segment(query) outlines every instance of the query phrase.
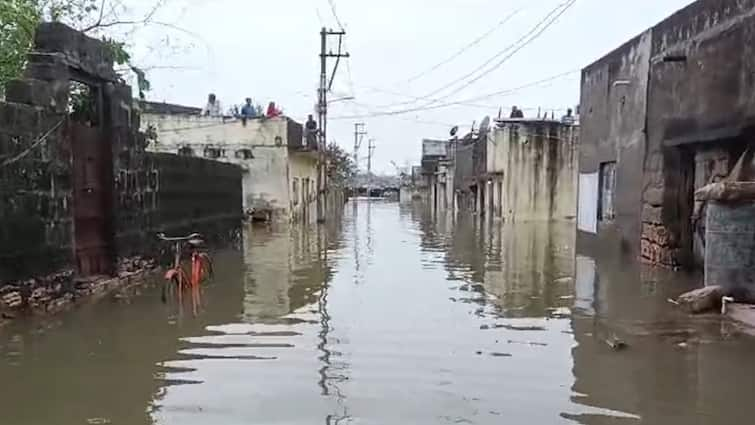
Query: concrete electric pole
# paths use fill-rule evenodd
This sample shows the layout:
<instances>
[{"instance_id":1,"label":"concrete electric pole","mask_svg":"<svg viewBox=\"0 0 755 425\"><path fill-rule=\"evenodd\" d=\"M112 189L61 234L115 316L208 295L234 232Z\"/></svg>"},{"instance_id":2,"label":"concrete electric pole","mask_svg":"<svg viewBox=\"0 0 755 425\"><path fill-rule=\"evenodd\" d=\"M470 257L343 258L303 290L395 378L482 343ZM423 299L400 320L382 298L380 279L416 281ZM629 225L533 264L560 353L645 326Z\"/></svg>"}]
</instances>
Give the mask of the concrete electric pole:
<instances>
[{"instance_id":1,"label":"concrete electric pole","mask_svg":"<svg viewBox=\"0 0 755 425\"><path fill-rule=\"evenodd\" d=\"M367 196L370 197L371 193L372 175L371 170L372 158L375 147L374 143L376 139L369 139L368 141L367 174Z\"/></svg>"},{"instance_id":2,"label":"concrete electric pole","mask_svg":"<svg viewBox=\"0 0 755 425\"><path fill-rule=\"evenodd\" d=\"M366 123L360 122L354 124L354 143L353 158L355 169L355 171L358 175L359 167L359 161L358 154L363 138L367 133L364 128ZM357 183L356 178L353 184L353 193L356 193L357 187Z\"/></svg>"},{"instance_id":3,"label":"concrete electric pole","mask_svg":"<svg viewBox=\"0 0 755 425\"><path fill-rule=\"evenodd\" d=\"M325 152L327 148L327 93L331 87L341 58L348 58L350 54L341 52L342 41L345 34L343 30L337 31L327 30L323 27L320 32L321 40L321 49L320 53L321 65L318 93L318 118L319 138L318 143L319 149L318 196L317 208L318 210L318 221L324 221L327 208L327 158ZM328 50L327 43L329 36L338 36L338 52L334 53ZM330 58L335 58L336 62L329 83L327 77L327 60Z\"/></svg>"}]
</instances>

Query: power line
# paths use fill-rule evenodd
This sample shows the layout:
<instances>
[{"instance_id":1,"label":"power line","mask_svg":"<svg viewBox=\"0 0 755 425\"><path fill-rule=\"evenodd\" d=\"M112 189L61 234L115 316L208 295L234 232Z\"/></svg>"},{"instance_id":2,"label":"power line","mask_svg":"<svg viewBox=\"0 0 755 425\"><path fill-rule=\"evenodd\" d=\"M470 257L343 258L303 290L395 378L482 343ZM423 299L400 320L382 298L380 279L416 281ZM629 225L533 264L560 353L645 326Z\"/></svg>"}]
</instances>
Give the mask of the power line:
<instances>
[{"instance_id":1,"label":"power line","mask_svg":"<svg viewBox=\"0 0 755 425\"><path fill-rule=\"evenodd\" d=\"M576 3L576 0L571 0L565 4L565 6L537 32L530 38L501 60L492 67L486 71L469 81L465 84L448 94L446 96L450 96L460 91L494 71L504 64L509 59L515 54L538 38L546 30L555 23L556 20L560 17L571 7Z\"/></svg>"},{"instance_id":2,"label":"power line","mask_svg":"<svg viewBox=\"0 0 755 425\"><path fill-rule=\"evenodd\" d=\"M439 62L428 69L406 80L406 82L412 82L422 77L431 73L455 59L469 49L490 36L498 29L505 24L512 18L522 10L518 9L511 13L483 34L464 46L447 58Z\"/></svg>"},{"instance_id":3,"label":"power line","mask_svg":"<svg viewBox=\"0 0 755 425\"><path fill-rule=\"evenodd\" d=\"M358 119L382 116L389 116L429 110L445 108L445 107L468 104L480 100L502 95L514 93L523 89L547 83L574 73L580 71L580 69L574 69L543 79L522 85L514 88L506 89L483 95L458 101L449 102L437 104L430 104L422 106L389 111L378 111L367 114L348 116L340 116L330 118L336 120L345 119Z\"/></svg>"},{"instance_id":4,"label":"power line","mask_svg":"<svg viewBox=\"0 0 755 425\"><path fill-rule=\"evenodd\" d=\"M341 22L336 12L336 8L335 5L334 0L328 0L329 5L334 18L335 18L336 22L341 30L344 30L344 27Z\"/></svg>"},{"instance_id":5,"label":"power line","mask_svg":"<svg viewBox=\"0 0 755 425\"><path fill-rule=\"evenodd\" d=\"M448 97L467 87L481 78L498 68L515 54L528 45L538 37L549 27L570 7L577 1L575 0L569 0L560 4L553 9L540 21L518 40L497 53L481 65L465 75L452 81L441 87L423 96L419 96L420 99L428 99L437 94L472 76L500 57L513 49L513 52L506 56L492 67L458 89L438 99L434 99L427 105L439 102Z\"/></svg>"}]
</instances>

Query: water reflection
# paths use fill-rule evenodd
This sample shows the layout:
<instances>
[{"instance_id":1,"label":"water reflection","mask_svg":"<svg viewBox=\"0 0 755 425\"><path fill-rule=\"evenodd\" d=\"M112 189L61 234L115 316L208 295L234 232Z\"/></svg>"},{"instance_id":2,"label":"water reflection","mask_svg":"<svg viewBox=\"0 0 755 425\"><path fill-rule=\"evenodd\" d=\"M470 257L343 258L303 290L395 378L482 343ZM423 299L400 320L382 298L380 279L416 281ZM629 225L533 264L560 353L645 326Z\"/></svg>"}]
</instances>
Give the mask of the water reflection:
<instances>
[{"instance_id":1,"label":"water reflection","mask_svg":"<svg viewBox=\"0 0 755 425\"><path fill-rule=\"evenodd\" d=\"M577 256L577 303L580 307L572 322L576 343L572 350L575 380L573 401L582 405L599 407L630 413L632 417L619 421L610 415L580 414L567 416L584 424L630 423L655 424L678 424L701 423L732 424L750 423L749 414L740 407L754 396L749 380L755 372L755 365L747 359L755 349L752 339L741 336L731 324L714 316L690 317L673 308L666 300L689 288L699 277L682 275L613 258ZM628 343L629 349L618 354L608 347L604 340L611 335L618 335Z\"/></svg>"},{"instance_id":2,"label":"water reflection","mask_svg":"<svg viewBox=\"0 0 755 425\"><path fill-rule=\"evenodd\" d=\"M689 318L667 302L695 280L596 253L574 252L574 228L569 224L510 224L467 216L433 215L421 208L401 208L395 203L361 200L346 205L343 221L322 226L246 229L241 252L231 250L215 253L217 276L205 291L199 317L179 316L175 307L161 305L157 289L145 288L142 294L89 306L51 320L19 323L3 330L0 339L0 376L11 388L0 400L4 423L24 425L51 423L70 425L105 420L115 424L340 424L536 423L631 424L750 423L746 404L755 394L750 384L755 368L751 359L755 343L715 316ZM613 350L605 341L615 337L628 344L624 350Z\"/></svg>"}]
</instances>

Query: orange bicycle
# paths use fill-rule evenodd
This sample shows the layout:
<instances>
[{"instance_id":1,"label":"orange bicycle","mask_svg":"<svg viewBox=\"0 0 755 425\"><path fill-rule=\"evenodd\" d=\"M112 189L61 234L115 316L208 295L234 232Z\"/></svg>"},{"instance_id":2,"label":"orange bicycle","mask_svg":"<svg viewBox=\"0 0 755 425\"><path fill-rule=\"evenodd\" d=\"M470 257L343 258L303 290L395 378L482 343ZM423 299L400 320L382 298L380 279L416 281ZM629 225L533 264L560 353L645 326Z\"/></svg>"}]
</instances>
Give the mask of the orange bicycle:
<instances>
[{"instance_id":1,"label":"orange bicycle","mask_svg":"<svg viewBox=\"0 0 755 425\"><path fill-rule=\"evenodd\" d=\"M167 303L167 292L170 287L175 286L179 305L182 305L182 293L185 289L189 289L191 294L193 313L197 314L200 303L200 287L201 283L212 276L213 271L212 262L210 256L200 248L205 244L200 234L194 233L184 237L167 237L164 233L160 233L156 236L161 240L173 243L173 252L174 256L173 267L167 270L164 277L166 281L162 289L162 302ZM190 249L190 267L191 271L190 276L187 276L181 263L184 252L184 244L188 245Z\"/></svg>"}]
</instances>

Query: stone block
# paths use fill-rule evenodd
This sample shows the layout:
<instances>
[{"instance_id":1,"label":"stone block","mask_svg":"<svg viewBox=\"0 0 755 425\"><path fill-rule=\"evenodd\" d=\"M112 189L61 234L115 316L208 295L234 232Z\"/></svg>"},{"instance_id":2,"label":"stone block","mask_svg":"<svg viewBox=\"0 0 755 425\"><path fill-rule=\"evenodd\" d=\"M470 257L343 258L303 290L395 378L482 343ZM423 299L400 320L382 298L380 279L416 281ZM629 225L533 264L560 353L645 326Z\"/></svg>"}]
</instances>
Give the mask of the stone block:
<instances>
[{"instance_id":1,"label":"stone block","mask_svg":"<svg viewBox=\"0 0 755 425\"><path fill-rule=\"evenodd\" d=\"M59 53L63 55L66 61L71 67L79 69L93 76L109 81L117 81L117 76L113 69L114 60L112 51L102 42L90 37L63 24L54 22L45 22L38 26L35 37L35 49L40 52L49 53Z\"/></svg>"},{"instance_id":2,"label":"stone block","mask_svg":"<svg viewBox=\"0 0 755 425\"><path fill-rule=\"evenodd\" d=\"M26 79L22 80L14 80L8 83L6 87L6 101L42 107L58 113L64 113L67 105L67 88L63 83L31 79Z\"/></svg>"},{"instance_id":3,"label":"stone block","mask_svg":"<svg viewBox=\"0 0 755 425\"><path fill-rule=\"evenodd\" d=\"M649 204L644 204L642 211L642 222L650 224L663 224L662 215L663 210L662 207L655 207Z\"/></svg>"},{"instance_id":4,"label":"stone block","mask_svg":"<svg viewBox=\"0 0 755 425\"><path fill-rule=\"evenodd\" d=\"M642 230L642 238L648 240L653 243L662 246L668 246L671 241L670 233L666 227L661 225L655 225L651 224L643 223Z\"/></svg>"},{"instance_id":5,"label":"stone block","mask_svg":"<svg viewBox=\"0 0 755 425\"><path fill-rule=\"evenodd\" d=\"M657 207L662 206L665 194L665 190L661 188L656 188L652 187L645 190L643 194L643 201L652 206Z\"/></svg>"},{"instance_id":6,"label":"stone block","mask_svg":"<svg viewBox=\"0 0 755 425\"><path fill-rule=\"evenodd\" d=\"M58 81L68 83L71 77L69 68L63 56L59 54L54 54L34 52L27 55L28 61L23 74L25 78L49 81Z\"/></svg>"},{"instance_id":7,"label":"stone block","mask_svg":"<svg viewBox=\"0 0 755 425\"><path fill-rule=\"evenodd\" d=\"M721 287L717 286L709 286L707 287L701 288L685 293L678 297L677 301L680 306L686 311L693 314L698 314L716 310L720 307L722 295L724 295Z\"/></svg>"}]
</instances>

